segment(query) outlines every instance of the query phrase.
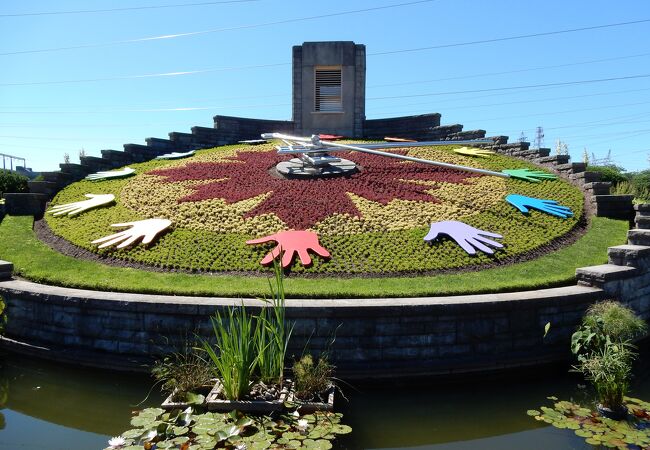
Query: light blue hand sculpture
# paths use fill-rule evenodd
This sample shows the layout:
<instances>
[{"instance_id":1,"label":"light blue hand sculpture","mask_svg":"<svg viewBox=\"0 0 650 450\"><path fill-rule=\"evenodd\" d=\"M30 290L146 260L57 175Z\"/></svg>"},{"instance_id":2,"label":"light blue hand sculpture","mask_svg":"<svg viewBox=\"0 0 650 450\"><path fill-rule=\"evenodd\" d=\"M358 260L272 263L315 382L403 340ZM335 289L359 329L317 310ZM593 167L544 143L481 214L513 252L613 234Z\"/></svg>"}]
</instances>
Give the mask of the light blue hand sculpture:
<instances>
[{"instance_id":1,"label":"light blue hand sculpture","mask_svg":"<svg viewBox=\"0 0 650 450\"><path fill-rule=\"evenodd\" d=\"M175 159L179 159L191 156L195 154L196 153L195 149L184 153L174 152L158 156L154 159L160 160Z\"/></svg>"},{"instance_id":2,"label":"light blue hand sculpture","mask_svg":"<svg viewBox=\"0 0 650 450\"><path fill-rule=\"evenodd\" d=\"M504 199L509 203L514 206L523 213L528 213L530 208L536 209L542 212L562 218L567 218L574 215L569 207L560 205L557 201L539 199L516 194L510 194Z\"/></svg>"},{"instance_id":3,"label":"light blue hand sculpture","mask_svg":"<svg viewBox=\"0 0 650 450\"><path fill-rule=\"evenodd\" d=\"M496 248L503 248L502 244L486 237L497 238L502 238L500 234L493 233L478 229L458 221L441 221L432 223L429 232L424 238L425 241L431 242L443 234L448 236L452 239L470 255L476 255L476 249L488 254L493 254L493 250L486 245L489 245Z\"/></svg>"},{"instance_id":4,"label":"light blue hand sculpture","mask_svg":"<svg viewBox=\"0 0 650 450\"><path fill-rule=\"evenodd\" d=\"M506 169L501 172L510 176L509 177L526 181L535 182L539 182L543 180L555 180L557 177L554 175L543 171L539 171L528 169Z\"/></svg>"}]
</instances>

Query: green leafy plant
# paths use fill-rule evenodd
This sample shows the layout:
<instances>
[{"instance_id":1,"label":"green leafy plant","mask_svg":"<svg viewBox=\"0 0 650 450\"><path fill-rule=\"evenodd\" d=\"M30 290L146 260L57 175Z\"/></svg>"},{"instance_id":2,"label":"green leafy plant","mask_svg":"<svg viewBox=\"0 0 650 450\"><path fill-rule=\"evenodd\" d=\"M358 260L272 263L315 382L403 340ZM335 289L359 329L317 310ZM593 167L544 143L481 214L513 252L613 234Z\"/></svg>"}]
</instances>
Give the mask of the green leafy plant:
<instances>
[{"instance_id":1,"label":"green leafy plant","mask_svg":"<svg viewBox=\"0 0 650 450\"><path fill-rule=\"evenodd\" d=\"M296 396L299 400L309 401L321 394L331 386L334 367L328 360L327 355L321 355L315 364L313 357L309 354L301 356L301 359L295 362L292 369L294 378L294 388Z\"/></svg>"},{"instance_id":2,"label":"green leafy plant","mask_svg":"<svg viewBox=\"0 0 650 450\"><path fill-rule=\"evenodd\" d=\"M200 391L204 388L212 384L213 372L211 365L188 343L185 343L182 351L172 353L163 357L161 360L156 361L152 369L152 374L157 381L161 384L161 390L169 394L173 394L171 400L175 402L186 402L190 404L203 404L204 394Z\"/></svg>"},{"instance_id":3,"label":"green leafy plant","mask_svg":"<svg viewBox=\"0 0 650 450\"><path fill-rule=\"evenodd\" d=\"M202 341L202 347L214 364L214 370L221 383L224 396L229 400L239 400L246 396L250 391L251 382L258 358L255 346L254 331L254 317L248 314L243 304L238 307L231 307L227 309L227 320L225 320L219 311L211 320L215 338L215 346L206 341Z\"/></svg>"},{"instance_id":4,"label":"green leafy plant","mask_svg":"<svg viewBox=\"0 0 650 450\"><path fill-rule=\"evenodd\" d=\"M274 262L274 284L269 279L269 286L271 293L271 300L263 299L270 305L263 307L257 319L254 336L257 353L257 363L261 381L267 383L282 384L284 376L284 367L288 343L293 330L293 325L286 324L285 296L283 276L282 270L277 262Z\"/></svg>"},{"instance_id":5,"label":"green leafy plant","mask_svg":"<svg viewBox=\"0 0 650 450\"><path fill-rule=\"evenodd\" d=\"M26 177L7 170L0 170L0 197L5 193L17 193L28 192L28 178Z\"/></svg>"},{"instance_id":6,"label":"green leafy plant","mask_svg":"<svg viewBox=\"0 0 650 450\"><path fill-rule=\"evenodd\" d=\"M578 358L603 348L609 342L629 342L645 334L647 330L647 324L630 309L617 302L611 300L596 303L589 308L583 318L580 328L572 335L571 344L571 350Z\"/></svg>"},{"instance_id":7,"label":"green leafy plant","mask_svg":"<svg viewBox=\"0 0 650 450\"><path fill-rule=\"evenodd\" d=\"M595 388L600 405L612 411L621 411L624 397L628 390L632 369L632 362L636 354L632 351L630 343L611 343L583 358L576 367Z\"/></svg>"},{"instance_id":8,"label":"green leafy plant","mask_svg":"<svg viewBox=\"0 0 650 450\"><path fill-rule=\"evenodd\" d=\"M573 334L571 342L572 352L577 356L578 364L574 366L574 370L581 372L594 386L601 406L622 415L624 411L623 399L628 390L631 376L632 364L636 356L632 340L644 334L647 329L645 322L636 316L633 311L617 302L611 301L606 301L592 305L583 318L581 327Z\"/></svg>"}]
</instances>

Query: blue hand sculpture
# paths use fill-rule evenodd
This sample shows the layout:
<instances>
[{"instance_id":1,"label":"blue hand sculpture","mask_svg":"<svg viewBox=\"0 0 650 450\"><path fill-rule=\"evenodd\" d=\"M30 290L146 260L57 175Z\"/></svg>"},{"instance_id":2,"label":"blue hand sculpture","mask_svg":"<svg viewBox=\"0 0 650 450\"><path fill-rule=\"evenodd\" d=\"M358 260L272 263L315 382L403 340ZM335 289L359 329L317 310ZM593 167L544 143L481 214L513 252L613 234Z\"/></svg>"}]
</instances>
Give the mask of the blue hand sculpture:
<instances>
[{"instance_id":1,"label":"blue hand sculpture","mask_svg":"<svg viewBox=\"0 0 650 450\"><path fill-rule=\"evenodd\" d=\"M560 205L557 201L551 200L546 200L523 196L523 195L512 194L507 196L505 200L523 213L528 213L530 208L536 209L542 212L562 218L567 218L574 215L569 207Z\"/></svg>"},{"instance_id":2,"label":"blue hand sculpture","mask_svg":"<svg viewBox=\"0 0 650 450\"><path fill-rule=\"evenodd\" d=\"M440 222L432 223L429 232L424 238L425 241L430 242L436 239L439 235L443 234L448 236L452 239L470 255L476 255L476 249L488 254L493 254L493 250L485 245L486 244L498 248L503 248L502 244L486 237L499 238L503 237L498 234L489 232L478 229L458 221L442 221Z\"/></svg>"}]
</instances>

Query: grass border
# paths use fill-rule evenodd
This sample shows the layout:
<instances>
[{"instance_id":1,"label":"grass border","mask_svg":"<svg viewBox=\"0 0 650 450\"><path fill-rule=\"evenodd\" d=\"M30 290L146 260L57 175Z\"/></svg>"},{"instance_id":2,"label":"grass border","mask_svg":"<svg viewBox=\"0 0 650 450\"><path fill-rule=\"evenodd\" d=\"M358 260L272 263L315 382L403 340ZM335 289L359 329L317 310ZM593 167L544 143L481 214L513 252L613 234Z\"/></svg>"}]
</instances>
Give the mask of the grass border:
<instances>
[{"instance_id":1,"label":"grass border","mask_svg":"<svg viewBox=\"0 0 650 450\"><path fill-rule=\"evenodd\" d=\"M572 284L575 280L575 268L601 264L607 261L606 248L626 241L628 222L594 217L588 232L571 245L531 261L481 271L414 277L358 278L311 278L289 277L284 280L287 297L298 298L358 298L435 296L477 294L546 288ZM156 294L206 296L245 297L263 296L268 293L268 277L212 275L196 275L181 273L161 273L129 268L118 268L65 256L55 251L37 239L33 230L33 218L29 216L7 216L0 224L0 258L14 262L14 274L39 283L84 289Z\"/></svg>"}]
</instances>

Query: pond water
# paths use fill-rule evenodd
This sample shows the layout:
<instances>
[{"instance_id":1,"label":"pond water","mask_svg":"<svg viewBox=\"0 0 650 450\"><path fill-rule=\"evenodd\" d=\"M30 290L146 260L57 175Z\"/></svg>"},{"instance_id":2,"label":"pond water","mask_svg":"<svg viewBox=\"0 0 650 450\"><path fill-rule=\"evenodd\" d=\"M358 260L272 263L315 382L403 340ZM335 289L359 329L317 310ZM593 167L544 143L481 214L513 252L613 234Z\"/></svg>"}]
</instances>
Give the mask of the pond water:
<instances>
[{"instance_id":1,"label":"pond water","mask_svg":"<svg viewBox=\"0 0 650 450\"><path fill-rule=\"evenodd\" d=\"M339 442L339 449L416 449L420 450L511 449L591 449L569 430L560 430L535 421L526 415L526 410L548 404L547 396L552 395L566 399L586 398L590 392L577 386L581 379L562 367L538 372L525 372L496 377L466 378L460 381L434 379L383 386L357 385L343 388L348 401L340 400L337 409L344 413L344 422L353 427L353 433ZM51 450L92 450L106 447L108 439L128 429L131 414L145 398L152 385L151 379L145 375L128 375L55 364L14 355L0 355L0 419L0 449ZM635 371L636 375L632 395L650 399L650 365L643 359ZM161 403L160 394L154 390L142 405L151 406ZM647 349L643 349L642 356L650 355Z\"/></svg>"}]
</instances>

